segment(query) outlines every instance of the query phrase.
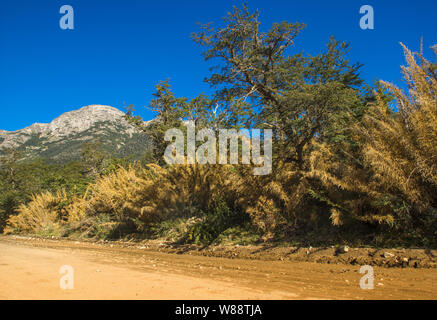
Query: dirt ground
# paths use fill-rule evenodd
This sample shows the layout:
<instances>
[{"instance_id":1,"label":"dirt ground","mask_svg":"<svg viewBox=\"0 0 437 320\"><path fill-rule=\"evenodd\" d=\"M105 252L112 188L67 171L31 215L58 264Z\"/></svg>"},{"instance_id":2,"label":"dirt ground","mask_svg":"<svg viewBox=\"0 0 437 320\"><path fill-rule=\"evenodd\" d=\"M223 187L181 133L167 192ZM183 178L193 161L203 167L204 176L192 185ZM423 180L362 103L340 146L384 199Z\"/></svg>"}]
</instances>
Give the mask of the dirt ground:
<instances>
[{"instance_id":1,"label":"dirt ground","mask_svg":"<svg viewBox=\"0 0 437 320\"><path fill-rule=\"evenodd\" d=\"M316 248L214 247L210 248L174 247L159 243L102 243L67 240L54 240L12 236L0 236L0 299L194 299L437 299L437 269L435 265L436 251L414 250L403 250L349 249L347 253L336 254L334 248ZM360 267L363 262L374 265L374 290L364 290L360 288ZM74 289L61 290L60 285L60 268L63 264L74 268Z\"/></svg>"}]
</instances>

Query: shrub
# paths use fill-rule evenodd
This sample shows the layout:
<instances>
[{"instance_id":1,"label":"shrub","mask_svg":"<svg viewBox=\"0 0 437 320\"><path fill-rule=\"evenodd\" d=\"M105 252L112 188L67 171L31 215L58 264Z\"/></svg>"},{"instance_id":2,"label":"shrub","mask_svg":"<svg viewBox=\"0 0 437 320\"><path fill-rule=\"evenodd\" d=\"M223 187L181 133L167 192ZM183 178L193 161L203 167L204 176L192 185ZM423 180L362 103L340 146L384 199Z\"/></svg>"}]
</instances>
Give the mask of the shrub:
<instances>
[{"instance_id":1,"label":"shrub","mask_svg":"<svg viewBox=\"0 0 437 320\"><path fill-rule=\"evenodd\" d=\"M55 194L48 192L43 193L32 197L32 200L27 204L20 205L18 209L18 214L9 218L4 233L31 233L43 235L54 235L59 236L62 232L62 227L65 223L67 215L66 206L67 208L67 197L65 191L61 191Z\"/></svg>"},{"instance_id":2,"label":"shrub","mask_svg":"<svg viewBox=\"0 0 437 320\"><path fill-rule=\"evenodd\" d=\"M204 216L202 220L192 226L188 232L187 235L186 241L189 242L201 244L211 244L222 233L229 228L239 226L247 221L247 216L240 214L237 210L233 210L222 200L220 199L215 201L215 202L210 209L209 213Z\"/></svg>"},{"instance_id":3,"label":"shrub","mask_svg":"<svg viewBox=\"0 0 437 320\"><path fill-rule=\"evenodd\" d=\"M401 68L409 87L408 93L390 84L382 82L386 89L390 91L397 101L397 112L391 109L381 92L376 93L377 100L375 104L369 106L361 121L352 128L356 149L353 155L338 148L338 152L326 144L319 143L311 158L312 176L320 180L324 187L326 203L332 208L332 221L340 225L344 219L351 218L368 223L389 225L407 230L415 223L423 219L423 215L437 218L437 129L437 78L429 62L420 54L414 54L403 46L408 66ZM420 63L415 60L418 55Z\"/></svg>"},{"instance_id":4,"label":"shrub","mask_svg":"<svg viewBox=\"0 0 437 320\"><path fill-rule=\"evenodd\" d=\"M69 221L73 223L91 217L99 216L104 214L109 216L112 221L126 221L130 219L138 219L144 223L149 223L163 217L169 208L164 205L164 199L171 195L166 193L169 189L165 184L166 180L164 178L165 170L156 165L149 165L145 168L139 168L137 169L132 166L128 168L121 168L114 172L106 176L100 177L95 184L91 185L84 197L76 199L68 208L69 214ZM170 206L171 200L166 204Z\"/></svg>"}]
</instances>

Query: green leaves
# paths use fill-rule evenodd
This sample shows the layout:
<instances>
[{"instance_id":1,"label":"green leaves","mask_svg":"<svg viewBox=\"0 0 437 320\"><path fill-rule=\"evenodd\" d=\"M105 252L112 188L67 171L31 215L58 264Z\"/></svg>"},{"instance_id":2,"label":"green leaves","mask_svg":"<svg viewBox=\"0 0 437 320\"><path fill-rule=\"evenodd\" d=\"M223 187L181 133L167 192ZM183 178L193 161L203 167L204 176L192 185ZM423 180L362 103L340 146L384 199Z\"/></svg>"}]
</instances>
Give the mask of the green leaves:
<instances>
[{"instance_id":1,"label":"green leaves","mask_svg":"<svg viewBox=\"0 0 437 320\"><path fill-rule=\"evenodd\" d=\"M289 56L288 49L295 44L295 40L305 25L300 23L276 22L267 32L260 32L259 12L250 12L246 5L239 9L235 7L224 20L225 26L216 30L210 25L203 26L200 32L193 34L193 39L204 49L203 53L205 60L215 59L220 63L206 81L217 89L215 99L220 102L245 101L249 97L253 112L247 122L257 125L274 127L277 140L277 149L275 153L281 160L294 162L303 170L312 140L316 138L321 139L339 133L339 128L343 127L346 115L352 109L361 107L358 88L362 83L358 71L361 65L357 63L352 65L346 58L349 48L348 44L331 38L326 51L316 56L305 56L301 53ZM231 113L236 110L228 109Z\"/></svg>"}]
</instances>

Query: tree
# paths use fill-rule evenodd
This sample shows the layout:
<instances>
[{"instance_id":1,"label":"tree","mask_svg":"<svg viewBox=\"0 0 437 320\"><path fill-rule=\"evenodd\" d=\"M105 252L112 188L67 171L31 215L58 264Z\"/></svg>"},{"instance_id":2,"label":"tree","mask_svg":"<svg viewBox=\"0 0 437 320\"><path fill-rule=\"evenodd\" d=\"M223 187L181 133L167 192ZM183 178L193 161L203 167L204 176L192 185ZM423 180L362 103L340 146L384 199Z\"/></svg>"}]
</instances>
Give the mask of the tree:
<instances>
[{"instance_id":1,"label":"tree","mask_svg":"<svg viewBox=\"0 0 437 320\"><path fill-rule=\"evenodd\" d=\"M147 123L144 123L141 117L133 115L134 107L130 106L128 111L126 114L126 119L140 130L147 133L150 137L152 141L153 162L164 164L163 157L165 149L164 138L166 130L170 128L179 128L182 124L183 107L186 102L186 98L176 98L172 90L168 80L164 81L160 81L156 86L156 90L150 103L148 108L155 114L155 119Z\"/></svg>"},{"instance_id":2,"label":"tree","mask_svg":"<svg viewBox=\"0 0 437 320\"><path fill-rule=\"evenodd\" d=\"M134 107L130 106L126 114L126 119L132 124L142 131L148 134L152 140L152 162L158 163L164 165L163 157L166 146L164 139L165 133L168 129L175 128L185 131L187 126L183 125L188 121L192 121L197 129L207 128L215 130L217 133L220 128L238 128L242 126L244 121L249 121L251 110L250 105L241 101L228 101L219 104L202 93L191 99L183 97L175 97L168 80L164 81L160 81L156 86L154 97L149 104L149 108L155 115L154 119L146 123L138 116L133 115Z\"/></svg>"},{"instance_id":3,"label":"tree","mask_svg":"<svg viewBox=\"0 0 437 320\"><path fill-rule=\"evenodd\" d=\"M14 148L7 148L3 149L4 155L0 159L0 165L2 172L3 177L8 185L13 189L17 188L16 187L16 173L18 162L22 157L21 152Z\"/></svg>"},{"instance_id":4,"label":"tree","mask_svg":"<svg viewBox=\"0 0 437 320\"><path fill-rule=\"evenodd\" d=\"M92 141L84 143L81 150L82 162L84 166L86 174L92 177L95 177L101 173L104 169L104 161L109 158L108 154L104 150L99 139L93 139Z\"/></svg>"},{"instance_id":5,"label":"tree","mask_svg":"<svg viewBox=\"0 0 437 320\"><path fill-rule=\"evenodd\" d=\"M4 154L0 159L0 229L1 233L9 216L15 213L20 201L17 182L19 184L17 173L19 165L18 162L21 158L21 154L16 148L7 148L2 150Z\"/></svg>"},{"instance_id":6,"label":"tree","mask_svg":"<svg viewBox=\"0 0 437 320\"><path fill-rule=\"evenodd\" d=\"M347 112L352 108L362 108L358 87L362 82L358 73L361 64L350 64L345 57L349 49L348 44L331 39L325 53L306 57L301 53L290 56L285 53L293 45L297 36L303 28L304 24L287 22L275 23L269 31L261 32L258 12L251 13L246 5L242 9L234 8L225 19L226 26L215 30L211 24L203 25L201 31L193 34L193 38L204 50L203 55L205 60L218 59L221 63L215 68L219 70L205 80L217 89L216 98L221 101L244 100L251 98L254 110L259 110L255 117L257 125L274 127L278 147L276 153L279 159L288 162L294 162L302 170L305 166L305 159L310 149L311 141L316 137L322 139L340 128Z\"/></svg>"},{"instance_id":7,"label":"tree","mask_svg":"<svg viewBox=\"0 0 437 320\"><path fill-rule=\"evenodd\" d=\"M433 70L428 67L433 64L425 59L421 53L415 54L403 46L407 64L402 69L409 90L403 90L392 84L381 81L375 92L376 101L372 102L360 121L352 127L355 149L348 153L325 144L319 146L318 152L314 154L312 163L314 175L323 182L329 203L336 213L335 221L351 218L376 224L386 224L397 227L404 235L417 228L431 229L433 238L437 221L437 130L437 80L433 75ZM393 97L396 103L394 110L390 106Z\"/></svg>"}]
</instances>

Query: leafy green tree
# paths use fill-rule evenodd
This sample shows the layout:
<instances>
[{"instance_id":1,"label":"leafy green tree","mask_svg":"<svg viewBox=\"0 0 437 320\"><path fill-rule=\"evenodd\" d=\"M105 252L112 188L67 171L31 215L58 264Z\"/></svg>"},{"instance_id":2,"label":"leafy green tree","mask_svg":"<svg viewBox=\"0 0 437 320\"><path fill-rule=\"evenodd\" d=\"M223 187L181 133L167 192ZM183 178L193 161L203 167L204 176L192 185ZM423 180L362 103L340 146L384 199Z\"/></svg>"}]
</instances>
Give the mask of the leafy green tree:
<instances>
[{"instance_id":1,"label":"leafy green tree","mask_svg":"<svg viewBox=\"0 0 437 320\"><path fill-rule=\"evenodd\" d=\"M155 114L155 119L146 123L144 123L141 117L133 115L134 107L130 105L126 117L127 120L141 130L149 135L152 141L152 156L148 155L148 158L151 158L153 162L164 164L162 156L163 156L165 149L164 137L167 129L172 128L177 128L182 126L182 121L183 109L186 102L186 98L177 98L172 91L168 80L164 81L160 81L156 86L156 90L150 103L148 108Z\"/></svg>"},{"instance_id":2,"label":"leafy green tree","mask_svg":"<svg viewBox=\"0 0 437 320\"><path fill-rule=\"evenodd\" d=\"M13 189L16 187L16 174L18 162L21 159L22 155L16 148L6 148L2 150L4 154L0 159L0 163L2 170L3 177L5 182Z\"/></svg>"},{"instance_id":3,"label":"leafy green tree","mask_svg":"<svg viewBox=\"0 0 437 320\"><path fill-rule=\"evenodd\" d=\"M104 170L105 160L110 157L104 149L99 139L94 139L90 142L86 142L82 145L81 154L82 158L81 160L84 166L86 174L92 177L96 177Z\"/></svg>"},{"instance_id":4,"label":"leafy green tree","mask_svg":"<svg viewBox=\"0 0 437 320\"><path fill-rule=\"evenodd\" d=\"M258 12L250 12L246 5L242 9L236 8L225 18L226 26L216 29L210 24L204 25L201 31L193 34L193 38L204 50L203 55L206 60L219 60L218 70L205 80L217 89L216 98L222 101L228 101L237 99L244 100L250 98L254 110L258 110L255 118L258 125L274 128L278 148L275 153L281 160L296 163L302 170L305 166L305 157L310 150L310 143L315 137L323 138L341 129L347 114L351 108L362 108L358 87L362 84L358 72L360 64L351 65L345 57L348 51L348 45L331 38L326 51L316 56L305 57L302 53L291 55L286 54L303 28L305 24L287 22L275 23L269 31L261 32Z\"/></svg>"},{"instance_id":5,"label":"leafy green tree","mask_svg":"<svg viewBox=\"0 0 437 320\"><path fill-rule=\"evenodd\" d=\"M20 195L18 189L19 183L17 173L19 167L18 162L21 157L20 152L13 148L2 149L4 155L0 159L0 232L2 231L9 216L15 213L20 201Z\"/></svg>"}]
</instances>

